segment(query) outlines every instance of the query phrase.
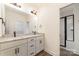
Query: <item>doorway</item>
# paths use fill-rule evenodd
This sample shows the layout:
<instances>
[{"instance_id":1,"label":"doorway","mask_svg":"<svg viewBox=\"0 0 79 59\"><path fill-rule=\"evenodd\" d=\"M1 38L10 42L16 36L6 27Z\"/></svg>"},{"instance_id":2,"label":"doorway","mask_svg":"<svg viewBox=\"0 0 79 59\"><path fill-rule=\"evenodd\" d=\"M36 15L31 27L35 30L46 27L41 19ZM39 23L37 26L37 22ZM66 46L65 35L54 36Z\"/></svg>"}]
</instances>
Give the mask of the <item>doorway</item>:
<instances>
[{"instance_id":1,"label":"doorway","mask_svg":"<svg viewBox=\"0 0 79 59\"><path fill-rule=\"evenodd\" d=\"M70 15L62 17L60 19L60 45L64 47L66 47L66 42L69 41L74 41L74 15Z\"/></svg>"}]
</instances>

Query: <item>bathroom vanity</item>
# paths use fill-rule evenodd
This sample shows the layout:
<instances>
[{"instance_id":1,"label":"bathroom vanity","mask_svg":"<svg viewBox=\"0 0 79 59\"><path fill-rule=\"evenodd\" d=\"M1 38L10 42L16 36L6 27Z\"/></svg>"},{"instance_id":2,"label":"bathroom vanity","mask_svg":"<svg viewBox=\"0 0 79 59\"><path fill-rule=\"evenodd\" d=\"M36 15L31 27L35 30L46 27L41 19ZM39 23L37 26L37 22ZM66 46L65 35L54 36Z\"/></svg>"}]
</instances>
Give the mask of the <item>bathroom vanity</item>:
<instances>
[{"instance_id":1,"label":"bathroom vanity","mask_svg":"<svg viewBox=\"0 0 79 59\"><path fill-rule=\"evenodd\" d=\"M44 34L40 34L32 35L34 34L26 35L19 35L15 37L9 36L5 36L3 35L11 34L11 35L15 32L18 34L28 34L32 32L32 31L36 31L36 24L34 20L35 20L36 16L30 15L32 14L27 13L27 10L23 11L25 10L21 8L19 8L10 4L1 4L0 7L0 17L3 19L4 23L2 23L0 27L0 33L1 31L0 35L1 33L0 42L0 56L33 56L37 54L41 51L44 50Z\"/></svg>"},{"instance_id":2,"label":"bathroom vanity","mask_svg":"<svg viewBox=\"0 0 79 59\"><path fill-rule=\"evenodd\" d=\"M41 51L44 50L44 34L37 34L35 35L28 35L13 37L1 37L0 40L0 56L33 56L37 54Z\"/></svg>"}]
</instances>

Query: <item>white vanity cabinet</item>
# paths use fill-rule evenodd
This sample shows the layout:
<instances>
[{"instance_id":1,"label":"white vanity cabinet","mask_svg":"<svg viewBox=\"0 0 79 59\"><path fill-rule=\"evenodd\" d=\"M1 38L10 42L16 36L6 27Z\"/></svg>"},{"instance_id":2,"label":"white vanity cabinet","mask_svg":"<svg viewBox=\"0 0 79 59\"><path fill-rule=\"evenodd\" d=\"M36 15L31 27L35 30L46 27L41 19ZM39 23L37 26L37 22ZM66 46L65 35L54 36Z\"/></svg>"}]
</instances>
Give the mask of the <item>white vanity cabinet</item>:
<instances>
[{"instance_id":1,"label":"white vanity cabinet","mask_svg":"<svg viewBox=\"0 0 79 59\"><path fill-rule=\"evenodd\" d=\"M0 43L0 55L3 56L27 56L27 39L18 39L20 40L16 40L9 42Z\"/></svg>"},{"instance_id":2,"label":"white vanity cabinet","mask_svg":"<svg viewBox=\"0 0 79 59\"><path fill-rule=\"evenodd\" d=\"M22 44L24 45L14 47L12 48L7 49L0 51L0 56L27 56L27 44Z\"/></svg>"},{"instance_id":3,"label":"white vanity cabinet","mask_svg":"<svg viewBox=\"0 0 79 59\"><path fill-rule=\"evenodd\" d=\"M33 56L40 52L40 51L44 50L44 37L42 36L35 36L31 37L27 38L28 37L21 39L17 39L10 41L4 42L0 42L0 56ZM11 39L10 38L10 40L11 40Z\"/></svg>"}]
</instances>

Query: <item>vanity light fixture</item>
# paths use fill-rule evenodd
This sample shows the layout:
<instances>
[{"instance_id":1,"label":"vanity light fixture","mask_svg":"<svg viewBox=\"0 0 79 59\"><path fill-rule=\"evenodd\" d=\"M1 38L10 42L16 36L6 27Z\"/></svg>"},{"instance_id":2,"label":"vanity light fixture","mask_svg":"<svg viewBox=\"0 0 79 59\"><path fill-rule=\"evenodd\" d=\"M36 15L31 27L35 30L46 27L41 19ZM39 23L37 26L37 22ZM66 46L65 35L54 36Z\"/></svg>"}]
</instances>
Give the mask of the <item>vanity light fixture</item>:
<instances>
[{"instance_id":1,"label":"vanity light fixture","mask_svg":"<svg viewBox=\"0 0 79 59\"><path fill-rule=\"evenodd\" d=\"M32 10L31 13L35 15L37 15L37 11L36 10Z\"/></svg>"},{"instance_id":2,"label":"vanity light fixture","mask_svg":"<svg viewBox=\"0 0 79 59\"><path fill-rule=\"evenodd\" d=\"M17 7L21 8L21 5L20 5L16 3L10 3L13 5Z\"/></svg>"}]
</instances>

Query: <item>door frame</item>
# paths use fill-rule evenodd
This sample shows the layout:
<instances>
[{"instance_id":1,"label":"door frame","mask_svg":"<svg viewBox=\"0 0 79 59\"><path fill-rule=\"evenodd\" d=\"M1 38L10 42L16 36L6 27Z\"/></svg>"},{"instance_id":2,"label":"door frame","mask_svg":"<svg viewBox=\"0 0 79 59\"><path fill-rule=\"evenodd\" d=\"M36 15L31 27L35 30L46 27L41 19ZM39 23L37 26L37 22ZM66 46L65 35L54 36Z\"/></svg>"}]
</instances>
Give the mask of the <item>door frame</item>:
<instances>
[{"instance_id":1,"label":"door frame","mask_svg":"<svg viewBox=\"0 0 79 59\"><path fill-rule=\"evenodd\" d=\"M67 35L67 17L72 16L73 16L73 43L74 41L74 14L66 16L63 17L60 17L60 19L64 18L64 25L65 25L64 29L65 29L64 35L65 35L64 37L65 41L64 39L65 43L64 45L65 46L61 45L60 46L66 47Z\"/></svg>"}]
</instances>

